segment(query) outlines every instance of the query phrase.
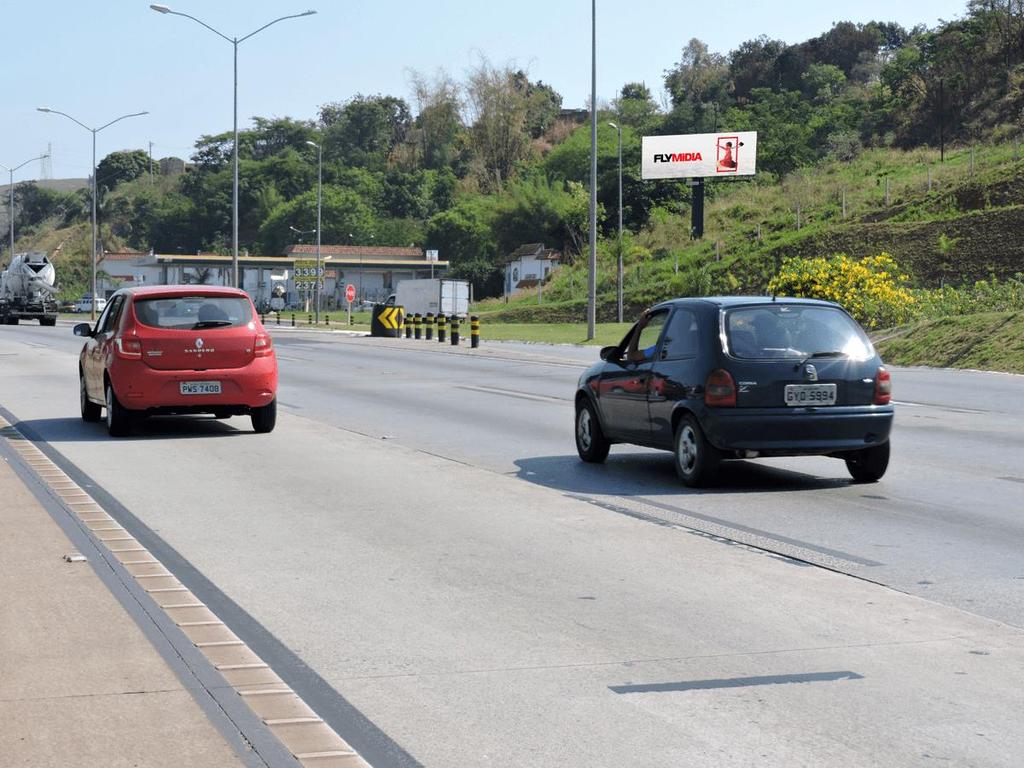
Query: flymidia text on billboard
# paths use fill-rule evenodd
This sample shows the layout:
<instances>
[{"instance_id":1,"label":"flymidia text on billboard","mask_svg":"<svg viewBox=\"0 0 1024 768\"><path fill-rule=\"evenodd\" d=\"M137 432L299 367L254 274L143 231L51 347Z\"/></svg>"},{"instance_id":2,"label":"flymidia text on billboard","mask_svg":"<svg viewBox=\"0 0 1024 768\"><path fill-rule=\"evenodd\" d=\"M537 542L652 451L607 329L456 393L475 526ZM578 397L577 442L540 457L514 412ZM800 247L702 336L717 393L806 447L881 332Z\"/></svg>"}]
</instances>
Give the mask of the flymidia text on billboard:
<instances>
[{"instance_id":1,"label":"flymidia text on billboard","mask_svg":"<svg viewBox=\"0 0 1024 768\"><path fill-rule=\"evenodd\" d=\"M720 133L642 137L642 178L646 180L686 178L723 178L754 175L756 171L757 132L724 132Z\"/></svg>"}]
</instances>

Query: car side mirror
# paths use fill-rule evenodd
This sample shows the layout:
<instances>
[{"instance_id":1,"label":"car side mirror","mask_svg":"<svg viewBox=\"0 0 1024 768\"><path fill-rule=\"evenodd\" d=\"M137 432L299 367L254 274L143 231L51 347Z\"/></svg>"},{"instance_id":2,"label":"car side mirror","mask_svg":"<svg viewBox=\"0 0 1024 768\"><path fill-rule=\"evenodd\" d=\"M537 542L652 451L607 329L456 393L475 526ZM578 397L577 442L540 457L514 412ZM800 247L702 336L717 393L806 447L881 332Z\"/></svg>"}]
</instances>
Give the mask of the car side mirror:
<instances>
[{"instance_id":1,"label":"car side mirror","mask_svg":"<svg viewBox=\"0 0 1024 768\"><path fill-rule=\"evenodd\" d=\"M601 360L615 362L620 360L621 355L618 346L608 346L602 348L599 354Z\"/></svg>"},{"instance_id":2,"label":"car side mirror","mask_svg":"<svg viewBox=\"0 0 1024 768\"><path fill-rule=\"evenodd\" d=\"M73 330L74 336L85 337L93 337L92 326L88 323L79 323L74 326Z\"/></svg>"}]
</instances>

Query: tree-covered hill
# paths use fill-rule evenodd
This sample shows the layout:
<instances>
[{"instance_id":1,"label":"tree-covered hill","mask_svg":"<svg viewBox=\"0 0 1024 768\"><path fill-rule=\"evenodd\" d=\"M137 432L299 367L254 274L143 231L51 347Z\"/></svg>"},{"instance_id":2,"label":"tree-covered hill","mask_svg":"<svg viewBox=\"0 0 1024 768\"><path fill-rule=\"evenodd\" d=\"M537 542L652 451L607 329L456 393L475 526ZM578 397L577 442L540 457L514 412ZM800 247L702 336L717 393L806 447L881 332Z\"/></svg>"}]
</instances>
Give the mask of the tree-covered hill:
<instances>
[{"instance_id":1,"label":"tree-covered hill","mask_svg":"<svg viewBox=\"0 0 1024 768\"><path fill-rule=\"evenodd\" d=\"M947 281L969 276L929 244L941 234L968 252L977 232L1014 226L1016 211L987 214L996 180L1019 205L1016 165L997 180L977 179L990 202L948 204L944 198L903 199L902 208L834 214L838 198L802 206L807 223L793 234L772 230L799 205L800 180L831 167L852 200L877 192L881 177L859 159L885 156L895 179L915 150L998 144L1018 135L1024 107L1024 7L1019 3L970 0L962 17L930 29L885 23L838 23L815 38L791 45L762 36L726 53L711 52L700 40L680 40L681 58L667 66L661 95L644 83L624 83L614 101L600 107L599 190L602 238L613 238L617 217L617 146L610 120L623 126L624 220L630 243L642 245L651 260L674 264L682 253L687 275L712 253L711 237L743 285L782 249L804 252L847 248L862 239L880 247L918 225L916 247L906 248L922 278ZM499 270L505 256L522 242L543 242L573 258L586 250L590 131L552 88L514 67L481 61L459 81L446 74L411 76L411 98L373 93L323 105L316 116L257 118L240 135L240 241L249 252L278 253L294 239L290 227L307 230L315 226L317 154L306 142L322 143L324 168L323 240L335 243L418 245L439 249L458 274L474 280L479 297L500 292ZM115 152L104 159L98 170L102 247L172 252L221 251L231 248L231 133L199 137L184 175L150 178L148 158L140 151ZM726 130L759 131L759 177L711 187L710 241L691 245L688 238L688 190L682 184L639 180L640 139L644 135ZM88 249L89 194L85 189L65 194L22 183L16 193L19 248L59 248L63 284L72 293ZM715 195L738 207L732 215L714 204ZM753 226L765 229L755 247L747 247Z\"/></svg>"}]
</instances>

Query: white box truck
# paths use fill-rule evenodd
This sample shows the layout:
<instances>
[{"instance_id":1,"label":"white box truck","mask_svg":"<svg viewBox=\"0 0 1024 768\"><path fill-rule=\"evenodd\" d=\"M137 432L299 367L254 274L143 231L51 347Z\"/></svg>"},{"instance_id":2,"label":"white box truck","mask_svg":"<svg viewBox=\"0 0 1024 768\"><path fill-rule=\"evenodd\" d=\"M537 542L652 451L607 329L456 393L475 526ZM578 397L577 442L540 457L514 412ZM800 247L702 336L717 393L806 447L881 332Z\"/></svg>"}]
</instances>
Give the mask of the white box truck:
<instances>
[{"instance_id":1,"label":"white box truck","mask_svg":"<svg viewBox=\"0 0 1024 768\"><path fill-rule=\"evenodd\" d=\"M442 314L449 317L453 315L464 317L468 315L470 294L468 281L448 279L427 279L404 280L398 283L395 292L387 299L386 304L402 306L407 316L417 313L424 315L428 313L435 315Z\"/></svg>"}]
</instances>

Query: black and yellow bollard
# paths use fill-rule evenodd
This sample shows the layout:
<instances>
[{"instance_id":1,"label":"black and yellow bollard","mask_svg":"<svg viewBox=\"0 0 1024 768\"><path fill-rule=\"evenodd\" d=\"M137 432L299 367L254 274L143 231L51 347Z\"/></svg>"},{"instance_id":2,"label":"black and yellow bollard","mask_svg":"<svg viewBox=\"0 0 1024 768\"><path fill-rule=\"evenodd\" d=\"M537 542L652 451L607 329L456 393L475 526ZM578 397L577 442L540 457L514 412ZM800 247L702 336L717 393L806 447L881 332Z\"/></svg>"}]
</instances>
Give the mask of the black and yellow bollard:
<instances>
[{"instance_id":1,"label":"black and yellow bollard","mask_svg":"<svg viewBox=\"0 0 1024 768\"><path fill-rule=\"evenodd\" d=\"M296 318L295 314L291 314L291 327L296 327Z\"/></svg>"},{"instance_id":2,"label":"black and yellow bollard","mask_svg":"<svg viewBox=\"0 0 1024 768\"><path fill-rule=\"evenodd\" d=\"M420 313L415 313L413 317L414 331L414 337L417 341L422 338L422 317Z\"/></svg>"},{"instance_id":3,"label":"black and yellow bollard","mask_svg":"<svg viewBox=\"0 0 1024 768\"><path fill-rule=\"evenodd\" d=\"M308 316L307 323L309 325L313 325L313 315L311 312Z\"/></svg>"},{"instance_id":4,"label":"black and yellow bollard","mask_svg":"<svg viewBox=\"0 0 1024 768\"><path fill-rule=\"evenodd\" d=\"M413 317L409 316L405 316L403 313L403 319L402 321L404 325L405 337L407 339L411 339L413 332Z\"/></svg>"},{"instance_id":5,"label":"black and yellow bollard","mask_svg":"<svg viewBox=\"0 0 1024 768\"><path fill-rule=\"evenodd\" d=\"M325 315L325 325L328 326L330 325L330 319L329 315Z\"/></svg>"},{"instance_id":6,"label":"black and yellow bollard","mask_svg":"<svg viewBox=\"0 0 1024 768\"><path fill-rule=\"evenodd\" d=\"M451 346L458 346L460 341L459 326L459 319L457 315L452 315L451 320Z\"/></svg>"},{"instance_id":7,"label":"black and yellow bollard","mask_svg":"<svg viewBox=\"0 0 1024 768\"><path fill-rule=\"evenodd\" d=\"M478 316L471 316L471 348L475 349L479 347L480 339L480 320Z\"/></svg>"},{"instance_id":8,"label":"black and yellow bollard","mask_svg":"<svg viewBox=\"0 0 1024 768\"><path fill-rule=\"evenodd\" d=\"M281 323L281 318L279 310L276 314L276 323L279 327Z\"/></svg>"},{"instance_id":9,"label":"black and yellow bollard","mask_svg":"<svg viewBox=\"0 0 1024 768\"><path fill-rule=\"evenodd\" d=\"M446 335L447 319L445 315L439 314L437 317L437 330L439 343L444 343L446 340Z\"/></svg>"},{"instance_id":10,"label":"black and yellow bollard","mask_svg":"<svg viewBox=\"0 0 1024 768\"><path fill-rule=\"evenodd\" d=\"M425 339L429 341L433 340L434 322L434 317L433 313L427 313L425 317Z\"/></svg>"}]
</instances>

